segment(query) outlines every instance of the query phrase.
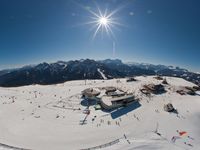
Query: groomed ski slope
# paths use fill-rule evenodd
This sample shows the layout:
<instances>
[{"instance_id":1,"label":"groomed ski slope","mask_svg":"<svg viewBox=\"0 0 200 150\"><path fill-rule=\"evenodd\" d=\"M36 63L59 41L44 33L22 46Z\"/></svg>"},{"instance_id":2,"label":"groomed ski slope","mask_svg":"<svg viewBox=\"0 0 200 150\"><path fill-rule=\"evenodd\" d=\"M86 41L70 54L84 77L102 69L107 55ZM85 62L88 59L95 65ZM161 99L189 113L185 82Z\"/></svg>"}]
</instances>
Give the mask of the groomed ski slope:
<instances>
[{"instance_id":1,"label":"groomed ski slope","mask_svg":"<svg viewBox=\"0 0 200 150\"><path fill-rule=\"evenodd\" d=\"M159 95L153 95L150 97L143 95L140 91L143 85L152 83L157 84L163 82L150 76L145 77L139 76L135 82L126 82L126 79L98 80L92 80L72 81L61 84L44 86L40 85L36 85L13 88L0 88L0 150L13 150L17 148L21 148L35 150L64 150L68 149L72 150L85 149L94 147L109 150L167 150L171 149L176 150L200 150L200 95L193 96L185 95L182 96L176 93L176 89L185 86L194 86L194 84L179 78L170 77L166 77L168 83L165 87L166 93ZM86 108L81 98L81 91L87 88L94 87L104 87L106 86L115 86L135 95L140 101L140 105L132 105L127 108L112 112L107 112L99 110L95 111L92 105L90 108L91 112L87 118L86 124L81 125L81 121L87 116L82 112ZM178 110L179 114L168 113L163 110L163 106L168 103L172 103L174 107ZM175 142L171 142L174 135L177 138ZM178 132L187 132L181 137ZM112 142L117 140L117 142Z\"/></svg>"}]
</instances>

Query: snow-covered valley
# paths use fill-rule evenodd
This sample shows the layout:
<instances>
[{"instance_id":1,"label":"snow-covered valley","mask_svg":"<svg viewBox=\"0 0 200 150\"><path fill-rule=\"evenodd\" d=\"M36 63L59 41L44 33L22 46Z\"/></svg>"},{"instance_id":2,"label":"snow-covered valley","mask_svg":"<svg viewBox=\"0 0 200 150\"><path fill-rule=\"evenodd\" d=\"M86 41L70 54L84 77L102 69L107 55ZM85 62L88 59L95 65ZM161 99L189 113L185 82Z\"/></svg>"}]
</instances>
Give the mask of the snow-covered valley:
<instances>
[{"instance_id":1,"label":"snow-covered valley","mask_svg":"<svg viewBox=\"0 0 200 150\"><path fill-rule=\"evenodd\" d=\"M200 150L200 96L198 91L195 96L187 95L180 95L175 91L183 86L192 87L196 85L180 78L170 77L165 77L169 85L165 85L166 93L148 96L144 95L140 90L144 85L153 83L160 85L161 81L154 78L154 76L138 76L134 82L126 82L126 79L96 80L89 80L71 81L61 84L41 86L43 85L35 85L12 88L0 88L0 150L14 149L21 148L35 150L64 150L68 149L73 150L95 148L118 150L125 149L129 150L133 149L140 150L167 150L171 149L176 150ZM114 86L132 94L139 99L139 106L132 105L112 111L95 110L93 106L90 106L90 114L88 115L86 124L82 125L79 123L87 116L82 112L87 108L82 103L81 93L85 88L101 87ZM165 112L163 106L168 103L172 103L177 110L178 114Z\"/></svg>"}]
</instances>

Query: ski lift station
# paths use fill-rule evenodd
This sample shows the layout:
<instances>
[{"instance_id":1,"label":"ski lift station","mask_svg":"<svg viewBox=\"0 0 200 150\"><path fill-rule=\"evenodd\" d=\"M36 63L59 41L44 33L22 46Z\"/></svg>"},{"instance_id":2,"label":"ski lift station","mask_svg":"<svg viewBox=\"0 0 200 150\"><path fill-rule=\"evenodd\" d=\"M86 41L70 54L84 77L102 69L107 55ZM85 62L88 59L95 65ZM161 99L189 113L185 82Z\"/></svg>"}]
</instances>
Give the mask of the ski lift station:
<instances>
[{"instance_id":1,"label":"ski lift station","mask_svg":"<svg viewBox=\"0 0 200 150\"><path fill-rule=\"evenodd\" d=\"M82 92L82 97L88 100L88 101L95 100L96 100L96 104L100 104L101 108L106 109L104 110L108 110L115 109L121 107L126 106L132 103L137 101L133 95L127 94L124 92L115 88L116 87L103 87L105 88L101 88L101 90L97 88L93 89L92 88L86 89L83 91Z\"/></svg>"},{"instance_id":2,"label":"ski lift station","mask_svg":"<svg viewBox=\"0 0 200 150\"><path fill-rule=\"evenodd\" d=\"M135 97L132 95L123 95L125 96L114 97L104 96L100 99L100 103L102 107L103 108L107 110L109 110L121 107L126 106L134 102L136 102Z\"/></svg>"}]
</instances>

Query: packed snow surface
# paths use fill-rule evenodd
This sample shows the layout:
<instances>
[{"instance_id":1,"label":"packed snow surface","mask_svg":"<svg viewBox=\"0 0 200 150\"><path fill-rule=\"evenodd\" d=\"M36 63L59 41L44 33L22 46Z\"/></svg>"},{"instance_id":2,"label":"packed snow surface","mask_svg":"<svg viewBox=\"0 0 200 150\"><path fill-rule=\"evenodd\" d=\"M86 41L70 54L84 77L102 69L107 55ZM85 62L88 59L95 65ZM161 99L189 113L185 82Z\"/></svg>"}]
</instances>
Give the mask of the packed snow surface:
<instances>
[{"instance_id":1,"label":"packed snow surface","mask_svg":"<svg viewBox=\"0 0 200 150\"><path fill-rule=\"evenodd\" d=\"M136 77L137 81L131 82L126 82L126 79L98 80L92 80L72 81L61 84L44 86L40 85L36 85L13 88L0 88L0 150L15 150L21 148L35 150L64 150L68 149L73 150L92 148L110 150L162 150L200 150L200 98L199 94L194 96L184 95L180 95L176 93L175 89L184 86L194 86L194 84L179 78L167 77L166 78L169 85L165 85L166 93L158 95L153 95L149 96L143 95L140 91L143 85L152 83L157 84L163 82L150 76L144 77ZM115 86L129 93L133 94L140 100L138 105L133 104L127 107L118 109L111 112L98 110L94 110L94 106L90 106L90 115L83 113L86 108L84 101L81 97L81 91L87 88L97 87ZM162 107L168 103L172 103L177 110L179 114L165 112ZM86 118L85 124L81 123Z\"/></svg>"}]
</instances>

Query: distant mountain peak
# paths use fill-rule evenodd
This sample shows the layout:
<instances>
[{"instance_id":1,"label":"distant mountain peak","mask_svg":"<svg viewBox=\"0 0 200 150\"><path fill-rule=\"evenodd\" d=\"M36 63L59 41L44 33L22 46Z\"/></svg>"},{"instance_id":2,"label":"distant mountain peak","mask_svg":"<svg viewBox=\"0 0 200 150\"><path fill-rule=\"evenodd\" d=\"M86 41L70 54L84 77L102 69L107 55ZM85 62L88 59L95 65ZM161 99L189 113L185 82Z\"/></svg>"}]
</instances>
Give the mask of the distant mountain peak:
<instances>
[{"instance_id":1,"label":"distant mountain peak","mask_svg":"<svg viewBox=\"0 0 200 150\"><path fill-rule=\"evenodd\" d=\"M104 59L106 60L101 60L100 62L108 64L123 64L123 62L119 59Z\"/></svg>"},{"instance_id":2,"label":"distant mountain peak","mask_svg":"<svg viewBox=\"0 0 200 150\"><path fill-rule=\"evenodd\" d=\"M173 76L180 77L193 82L199 85L200 83L200 75L195 73L189 72L188 70L177 67L166 66L162 65L156 65L140 63L124 63L119 59L108 59L96 61L92 59L80 59L82 60L64 61L58 61L54 63L48 63L44 62L37 65L26 66L18 69L0 71L0 86L7 86L9 87L14 86L18 86L34 84L50 84L61 83L67 81L73 80L94 79L104 79L121 78L142 75L152 75Z\"/></svg>"}]
</instances>

